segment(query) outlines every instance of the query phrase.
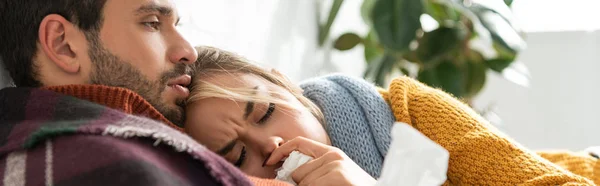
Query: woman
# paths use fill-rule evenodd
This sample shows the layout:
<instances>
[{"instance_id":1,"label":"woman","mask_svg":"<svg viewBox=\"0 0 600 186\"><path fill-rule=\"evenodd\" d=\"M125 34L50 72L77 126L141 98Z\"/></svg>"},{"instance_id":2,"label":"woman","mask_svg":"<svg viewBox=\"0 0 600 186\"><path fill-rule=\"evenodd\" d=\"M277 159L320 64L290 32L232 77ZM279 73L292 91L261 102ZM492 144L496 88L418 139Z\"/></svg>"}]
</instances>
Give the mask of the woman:
<instances>
[{"instance_id":1,"label":"woman","mask_svg":"<svg viewBox=\"0 0 600 186\"><path fill-rule=\"evenodd\" d=\"M389 90L377 90L361 81L343 76L332 76L322 79L317 79L303 85L304 91L275 71L267 71L251 64L235 54L208 47L201 47L196 65L191 95L188 102L186 130L188 134L222 156L248 174L256 177L273 178L276 169L281 166L281 160L295 150L316 158L294 171L292 178L301 185L373 185L381 167L383 157L389 145L389 129L386 125L395 120L409 124L450 152L447 185L453 185L556 185L560 184L593 185L590 180L562 169L519 145L495 129L466 105L439 90L428 87L409 78L398 78L393 81ZM596 180L593 174L597 160L590 156L568 156L559 160L572 159L585 162L585 166L564 166L570 170L577 170L579 174ZM352 123L348 127L344 128L344 122ZM385 108L377 107L383 104Z\"/></svg>"}]
</instances>

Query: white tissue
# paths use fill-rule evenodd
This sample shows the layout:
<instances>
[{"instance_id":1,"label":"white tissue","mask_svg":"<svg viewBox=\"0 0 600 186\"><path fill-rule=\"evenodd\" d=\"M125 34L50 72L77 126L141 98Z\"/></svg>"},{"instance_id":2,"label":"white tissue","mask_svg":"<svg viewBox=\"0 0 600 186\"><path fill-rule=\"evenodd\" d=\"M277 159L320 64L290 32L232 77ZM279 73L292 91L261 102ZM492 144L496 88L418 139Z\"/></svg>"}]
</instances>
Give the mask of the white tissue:
<instances>
[{"instance_id":1,"label":"white tissue","mask_svg":"<svg viewBox=\"0 0 600 186\"><path fill-rule=\"evenodd\" d=\"M448 151L428 138L412 127L404 123L397 123L393 125L392 134L392 142L385 158L381 174L376 185L379 186L437 186L441 185L446 181L446 177L449 155Z\"/></svg>"},{"instance_id":2,"label":"white tissue","mask_svg":"<svg viewBox=\"0 0 600 186\"><path fill-rule=\"evenodd\" d=\"M312 160L313 158L307 155L301 153L297 151L293 151L287 158L284 162L281 168L277 169L277 174L276 179L290 183L294 185L297 185L293 180L291 176L292 172L294 171L300 166Z\"/></svg>"}]
</instances>

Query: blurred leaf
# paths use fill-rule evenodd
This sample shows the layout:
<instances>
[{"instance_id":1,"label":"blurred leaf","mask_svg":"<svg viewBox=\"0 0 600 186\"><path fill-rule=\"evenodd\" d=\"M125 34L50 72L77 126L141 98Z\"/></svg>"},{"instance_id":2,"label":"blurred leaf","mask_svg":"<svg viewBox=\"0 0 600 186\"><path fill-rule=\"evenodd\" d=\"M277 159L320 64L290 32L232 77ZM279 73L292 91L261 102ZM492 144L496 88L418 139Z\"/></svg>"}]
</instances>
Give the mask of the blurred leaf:
<instances>
[{"instance_id":1,"label":"blurred leaf","mask_svg":"<svg viewBox=\"0 0 600 186\"><path fill-rule=\"evenodd\" d=\"M409 45L416 37L416 31L421 28L420 17L423 12L423 5L421 0L377 0L375 3L372 13L373 26L383 46L387 48L395 50L397 52L404 52L409 49Z\"/></svg>"},{"instance_id":2,"label":"blurred leaf","mask_svg":"<svg viewBox=\"0 0 600 186\"><path fill-rule=\"evenodd\" d=\"M361 16L363 20L367 25L372 26L372 14L374 6L375 6L376 0L363 0L363 4L361 6Z\"/></svg>"},{"instance_id":3,"label":"blurred leaf","mask_svg":"<svg viewBox=\"0 0 600 186\"><path fill-rule=\"evenodd\" d=\"M470 40L469 41L468 45L470 49L474 52L481 54L482 58L485 59L495 59L499 57L497 52L493 45L493 43L488 43L480 38L481 37L475 37Z\"/></svg>"},{"instance_id":4,"label":"blurred leaf","mask_svg":"<svg viewBox=\"0 0 600 186\"><path fill-rule=\"evenodd\" d=\"M465 93L464 89L466 82L466 73L463 73L459 67L454 64L450 62L444 62L436 67L429 69L420 69L417 79L420 81L433 87L441 88L443 90L455 96L460 98L464 97Z\"/></svg>"},{"instance_id":5,"label":"blurred leaf","mask_svg":"<svg viewBox=\"0 0 600 186\"><path fill-rule=\"evenodd\" d=\"M368 64L367 69L364 76L366 80L367 79L373 81L376 85L380 86L384 86L388 83L385 81L387 81L386 77L391 73L393 67L397 60L394 56L385 54L386 55L375 58L373 61Z\"/></svg>"},{"instance_id":6,"label":"blurred leaf","mask_svg":"<svg viewBox=\"0 0 600 186\"><path fill-rule=\"evenodd\" d=\"M481 63L475 62L468 62L466 68L467 66L468 73L466 81L467 81L465 89L465 93L464 97L468 99L471 99L479 93L483 88L485 84L486 80L486 73L487 69L485 65Z\"/></svg>"},{"instance_id":7,"label":"blurred leaf","mask_svg":"<svg viewBox=\"0 0 600 186\"><path fill-rule=\"evenodd\" d=\"M531 76L527 67L522 63L518 61L512 63L510 63L512 64L501 72L502 76L506 79L516 84L520 85L524 87L528 87L530 86L530 82Z\"/></svg>"},{"instance_id":8,"label":"blurred leaf","mask_svg":"<svg viewBox=\"0 0 600 186\"><path fill-rule=\"evenodd\" d=\"M381 65L385 56L377 56L371 60L370 59L367 63L366 69L363 76L366 79L372 81L374 81L377 71Z\"/></svg>"},{"instance_id":9,"label":"blurred leaf","mask_svg":"<svg viewBox=\"0 0 600 186\"><path fill-rule=\"evenodd\" d=\"M459 47L460 41L458 30L451 28L445 27L441 27L433 31L425 33L420 40L419 45L417 49L417 56L423 63L427 63L432 62L432 60L441 58L441 57L457 47Z\"/></svg>"},{"instance_id":10,"label":"blurred leaf","mask_svg":"<svg viewBox=\"0 0 600 186\"><path fill-rule=\"evenodd\" d=\"M504 0L504 3L508 6L510 7L512 5L513 1L514 0Z\"/></svg>"},{"instance_id":11,"label":"blurred leaf","mask_svg":"<svg viewBox=\"0 0 600 186\"><path fill-rule=\"evenodd\" d=\"M432 87L440 88L442 83L440 81L436 71L438 69L432 68L434 69L420 69L417 76L417 80Z\"/></svg>"},{"instance_id":12,"label":"blurred leaf","mask_svg":"<svg viewBox=\"0 0 600 186\"><path fill-rule=\"evenodd\" d=\"M506 68L511 65L511 64L516 58L516 54L515 52L504 47L496 43L495 45L494 43L494 48L498 53L497 58L485 60L485 64L491 69L497 72L501 72Z\"/></svg>"},{"instance_id":13,"label":"blurred leaf","mask_svg":"<svg viewBox=\"0 0 600 186\"><path fill-rule=\"evenodd\" d=\"M525 49L527 47L525 42L514 28L504 19L498 14L488 9L479 6L473 5L472 9L478 16L482 23L484 27L488 29L491 34L493 41L498 43L504 48L516 53Z\"/></svg>"},{"instance_id":14,"label":"blurred leaf","mask_svg":"<svg viewBox=\"0 0 600 186\"><path fill-rule=\"evenodd\" d=\"M497 72L501 72L510 65L513 61L514 60L506 59L492 59L490 60L486 60L485 63L489 68Z\"/></svg>"},{"instance_id":15,"label":"blurred leaf","mask_svg":"<svg viewBox=\"0 0 600 186\"><path fill-rule=\"evenodd\" d=\"M341 51L343 51L348 50L353 48L360 43L361 43L362 39L357 35L354 33L346 33L342 35L335 41L334 48L335 48Z\"/></svg>"},{"instance_id":16,"label":"blurred leaf","mask_svg":"<svg viewBox=\"0 0 600 186\"><path fill-rule=\"evenodd\" d=\"M364 48L364 53L365 59L368 65L375 57L383 55L383 50L379 48L377 39L373 31L370 31L367 36L364 40L363 42Z\"/></svg>"},{"instance_id":17,"label":"blurred leaf","mask_svg":"<svg viewBox=\"0 0 600 186\"><path fill-rule=\"evenodd\" d=\"M387 86L387 78L392 71L392 69L397 61L398 60L394 57L389 55L386 55L379 71L375 80L376 85L381 86Z\"/></svg>"},{"instance_id":18,"label":"blurred leaf","mask_svg":"<svg viewBox=\"0 0 600 186\"><path fill-rule=\"evenodd\" d=\"M456 28L467 28L465 29L458 29L463 32L467 31L471 32L470 37L477 37L481 46L487 46L491 47L493 42L492 37L490 33L486 27L482 23L478 15L468 8L463 5L462 1L454 0L426 0L428 8L427 13L431 15L434 19L438 20L441 24L448 20L453 21ZM443 26L447 26L445 23Z\"/></svg>"},{"instance_id":19,"label":"blurred leaf","mask_svg":"<svg viewBox=\"0 0 600 186\"><path fill-rule=\"evenodd\" d=\"M319 46L323 46L323 45L328 38L329 36L331 27L336 18L340 8L343 3L344 0L334 0L334 1L328 15L327 21L324 25L320 23L319 22L318 29L318 42Z\"/></svg>"},{"instance_id":20,"label":"blurred leaf","mask_svg":"<svg viewBox=\"0 0 600 186\"><path fill-rule=\"evenodd\" d=\"M474 13L467 9L463 9L464 11L464 15L470 20L469 25L470 28L474 28L472 30L477 38L481 42L482 46L489 48L493 45L493 42L492 35L489 30L485 27L479 18Z\"/></svg>"},{"instance_id":21,"label":"blurred leaf","mask_svg":"<svg viewBox=\"0 0 600 186\"><path fill-rule=\"evenodd\" d=\"M410 62L414 62L418 63L420 62L418 57L417 55L417 51L411 51L403 53L402 58Z\"/></svg>"},{"instance_id":22,"label":"blurred leaf","mask_svg":"<svg viewBox=\"0 0 600 186\"><path fill-rule=\"evenodd\" d=\"M483 49L486 51L492 51L493 40L491 35L487 28L482 23L478 16L472 11L463 5L462 1L450 0L428 0L428 13L440 22L449 20L454 22L455 28L459 30L460 34L458 35L470 36L471 41L476 40L475 45L470 45L474 43L469 42L469 47L476 50ZM485 55L495 57L495 50L490 53L484 53L489 55ZM465 40L462 37L461 40Z\"/></svg>"},{"instance_id":23,"label":"blurred leaf","mask_svg":"<svg viewBox=\"0 0 600 186\"><path fill-rule=\"evenodd\" d=\"M471 8L483 8L494 12L498 14L508 22L509 24L514 26L513 21L514 20L511 9L510 9L509 5L506 4L506 0L472 0L474 5L471 6ZM512 4L512 0L510 0L511 2Z\"/></svg>"},{"instance_id":24,"label":"blurred leaf","mask_svg":"<svg viewBox=\"0 0 600 186\"><path fill-rule=\"evenodd\" d=\"M450 0L428 0L424 1L425 12L440 23L442 23L447 20L451 20L458 21L460 13L454 8L452 7L454 6L452 1Z\"/></svg>"},{"instance_id":25,"label":"blurred leaf","mask_svg":"<svg viewBox=\"0 0 600 186\"><path fill-rule=\"evenodd\" d=\"M411 76L410 71L408 69L404 68L400 68L400 72L401 71L403 75L410 76Z\"/></svg>"}]
</instances>

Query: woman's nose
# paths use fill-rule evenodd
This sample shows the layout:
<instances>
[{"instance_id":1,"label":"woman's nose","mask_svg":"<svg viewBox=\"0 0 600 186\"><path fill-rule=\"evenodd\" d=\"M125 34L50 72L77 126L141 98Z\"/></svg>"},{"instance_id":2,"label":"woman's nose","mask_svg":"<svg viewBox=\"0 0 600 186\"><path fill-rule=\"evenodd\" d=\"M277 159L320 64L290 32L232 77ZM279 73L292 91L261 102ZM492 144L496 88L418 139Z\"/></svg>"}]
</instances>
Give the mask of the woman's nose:
<instances>
[{"instance_id":1,"label":"woman's nose","mask_svg":"<svg viewBox=\"0 0 600 186\"><path fill-rule=\"evenodd\" d=\"M250 132L251 134L244 137L249 141L247 142L251 143L246 145L249 145L254 146L255 149L260 152L262 156L269 156L271 152L280 146L284 143L284 139L278 136L270 135L266 134L262 132L257 131L255 132Z\"/></svg>"},{"instance_id":2,"label":"woman's nose","mask_svg":"<svg viewBox=\"0 0 600 186\"><path fill-rule=\"evenodd\" d=\"M263 155L268 156L277 148L283 144L284 142L284 140L280 137L275 136L271 136L267 141L263 147L262 151Z\"/></svg>"}]
</instances>

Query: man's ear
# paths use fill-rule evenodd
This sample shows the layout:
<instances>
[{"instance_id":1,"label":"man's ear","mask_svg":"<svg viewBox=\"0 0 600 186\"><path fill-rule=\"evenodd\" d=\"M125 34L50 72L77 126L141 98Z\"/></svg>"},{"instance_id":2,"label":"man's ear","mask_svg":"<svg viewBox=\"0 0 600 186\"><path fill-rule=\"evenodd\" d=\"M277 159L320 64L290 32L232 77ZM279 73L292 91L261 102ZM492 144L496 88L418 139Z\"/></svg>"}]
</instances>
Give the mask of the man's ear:
<instances>
[{"instance_id":1,"label":"man's ear","mask_svg":"<svg viewBox=\"0 0 600 186\"><path fill-rule=\"evenodd\" d=\"M38 35L39 39L39 44L43 52L51 62L52 62L59 68L68 73L75 73L79 72L81 65L77 58L78 49L76 46L77 42L75 40L85 39L85 38L74 25L63 17L56 14L52 14L45 17L40 24Z\"/></svg>"}]
</instances>

